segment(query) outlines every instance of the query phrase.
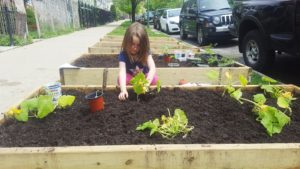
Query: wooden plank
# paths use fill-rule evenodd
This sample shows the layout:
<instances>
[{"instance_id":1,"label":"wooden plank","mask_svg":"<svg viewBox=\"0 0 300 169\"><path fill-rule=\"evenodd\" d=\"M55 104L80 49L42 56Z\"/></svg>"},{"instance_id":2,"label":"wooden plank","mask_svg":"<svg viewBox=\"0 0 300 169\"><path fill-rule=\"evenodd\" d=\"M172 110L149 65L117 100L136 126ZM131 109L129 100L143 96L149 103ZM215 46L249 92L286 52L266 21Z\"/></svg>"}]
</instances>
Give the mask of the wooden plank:
<instances>
[{"instance_id":1,"label":"wooden plank","mask_svg":"<svg viewBox=\"0 0 300 169\"><path fill-rule=\"evenodd\" d=\"M38 169L36 168L48 169L124 169L128 168L133 169L181 169L185 168L192 169L276 169L298 169L300 166L300 143L290 143L288 144L219 144L171 145L135 145L113 146L88 146L66 147L14 148L0 148L0 158L1 168L10 169L22 168L27 169Z\"/></svg>"},{"instance_id":2,"label":"wooden plank","mask_svg":"<svg viewBox=\"0 0 300 169\"><path fill-rule=\"evenodd\" d=\"M209 68L193 67L181 67L179 68L156 68L157 74L163 85L177 85L181 79L185 79L186 81L191 82L206 84L226 84L228 83L225 77L225 72L228 71L233 74L233 81L238 81L240 75L247 77L249 76L249 68L245 67L231 68L207 67ZM94 85L101 84L102 80L102 76L103 68L79 68L61 67L60 70L61 82L65 85ZM108 76L107 85L117 85L118 72L119 68L108 68ZM210 72L216 72L221 77L216 78L212 78L209 76Z\"/></svg>"},{"instance_id":3,"label":"wooden plank","mask_svg":"<svg viewBox=\"0 0 300 169\"><path fill-rule=\"evenodd\" d=\"M106 35L106 36L100 39L101 40L118 40L123 41L124 36L118 36L110 35ZM149 37L149 40L156 40L171 41L178 41L177 39L170 37Z\"/></svg>"}]
</instances>

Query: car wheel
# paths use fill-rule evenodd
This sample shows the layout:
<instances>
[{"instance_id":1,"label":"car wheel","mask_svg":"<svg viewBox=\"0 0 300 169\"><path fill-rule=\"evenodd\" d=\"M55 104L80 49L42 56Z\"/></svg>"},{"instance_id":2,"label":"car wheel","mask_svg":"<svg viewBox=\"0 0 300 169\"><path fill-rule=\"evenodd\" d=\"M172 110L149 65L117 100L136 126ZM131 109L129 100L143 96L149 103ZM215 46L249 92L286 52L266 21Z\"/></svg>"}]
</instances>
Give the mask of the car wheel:
<instances>
[{"instance_id":1,"label":"car wheel","mask_svg":"<svg viewBox=\"0 0 300 169\"><path fill-rule=\"evenodd\" d=\"M203 31L200 26L197 31L197 41L200 46L206 45L207 43L207 39L204 35Z\"/></svg>"},{"instance_id":2,"label":"car wheel","mask_svg":"<svg viewBox=\"0 0 300 169\"><path fill-rule=\"evenodd\" d=\"M274 61L275 56L275 52L269 48L268 48L267 44L268 44L261 34L258 30L252 30L246 34L242 42L243 56L245 64L249 66L258 71L263 71L261 72L268 70L272 65Z\"/></svg>"},{"instance_id":3,"label":"car wheel","mask_svg":"<svg viewBox=\"0 0 300 169\"><path fill-rule=\"evenodd\" d=\"M169 29L168 24L166 24L166 33L169 34L170 34L170 30Z\"/></svg>"},{"instance_id":4,"label":"car wheel","mask_svg":"<svg viewBox=\"0 0 300 169\"><path fill-rule=\"evenodd\" d=\"M183 40L187 38L187 35L184 31L183 25L181 23L180 25L180 38Z\"/></svg>"}]
</instances>

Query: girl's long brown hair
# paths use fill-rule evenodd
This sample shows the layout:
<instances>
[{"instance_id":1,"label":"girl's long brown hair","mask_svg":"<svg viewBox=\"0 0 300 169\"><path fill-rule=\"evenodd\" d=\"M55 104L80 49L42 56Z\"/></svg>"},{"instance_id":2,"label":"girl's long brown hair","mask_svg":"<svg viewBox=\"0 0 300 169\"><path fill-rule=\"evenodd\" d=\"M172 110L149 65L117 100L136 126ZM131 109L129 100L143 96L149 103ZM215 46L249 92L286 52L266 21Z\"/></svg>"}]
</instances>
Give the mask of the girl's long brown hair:
<instances>
[{"instance_id":1,"label":"girl's long brown hair","mask_svg":"<svg viewBox=\"0 0 300 169\"><path fill-rule=\"evenodd\" d=\"M140 62L145 65L147 64L147 58L149 54L150 49L150 45L148 35L143 25L137 22L136 22L132 24L131 24L126 31L122 44L122 50L124 50L126 54L129 58L131 62L135 62L136 61ZM139 46L140 48L136 56L132 56L129 51L133 42L133 37L135 36L139 39L140 43Z\"/></svg>"}]
</instances>

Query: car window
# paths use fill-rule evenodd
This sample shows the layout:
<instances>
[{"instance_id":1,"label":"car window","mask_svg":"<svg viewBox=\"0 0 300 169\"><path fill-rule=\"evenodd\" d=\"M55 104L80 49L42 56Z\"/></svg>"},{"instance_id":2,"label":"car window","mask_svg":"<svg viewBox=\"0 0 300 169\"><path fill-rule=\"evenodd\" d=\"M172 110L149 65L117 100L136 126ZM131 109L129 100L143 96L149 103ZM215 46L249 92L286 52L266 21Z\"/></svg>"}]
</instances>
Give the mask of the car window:
<instances>
[{"instance_id":1,"label":"car window","mask_svg":"<svg viewBox=\"0 0 300 169\"><path fill-rule=\"evenodd\" d=\"M165 18L167 17L167 11L164 11L162 17Z\"/></svg>"},{"instance_id":2,"label":"car window","mask_svg":"<svg viewBox=\"0 0 300 169\"><path fill-rule=\"evenodd\" d=\"M168 11L168 17L172 17L179 16L180 15L180 11L182 10L178 9L176 10L172 10Z\"/></svg>"},{"instance_id":3,"label":"car window","mask_svg":"<svg viewBox=\"0 0 300 169\"><path fill-rule=\"evenodd\" d=\"M216 10L225 9L229 8L230 10L230 4L229 6L228 0L199 0L199 10L202 11Z\"/></svg>"}]
</instances>

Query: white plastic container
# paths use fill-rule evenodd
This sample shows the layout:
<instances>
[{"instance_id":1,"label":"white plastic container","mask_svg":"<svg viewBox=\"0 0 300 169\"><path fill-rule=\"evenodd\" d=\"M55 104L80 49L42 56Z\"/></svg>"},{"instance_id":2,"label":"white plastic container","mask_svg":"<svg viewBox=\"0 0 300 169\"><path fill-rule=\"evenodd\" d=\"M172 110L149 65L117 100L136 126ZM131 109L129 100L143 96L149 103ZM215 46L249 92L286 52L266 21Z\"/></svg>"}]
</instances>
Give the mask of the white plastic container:
<instances>
[{"instance_id":1,"label":"white plastic container","mask_svg":"<svg viewBox=\"0 0 300 169\"><path fill-rule=\"evenodd\" d=\"M49 83L44 86L45 90L47 94L53 96L53 100L52 100L54 104L57 104L58 102L59 97L62 95L61 90L61 83L59 82L51 82L53 83Z\"/></svg>"}]
</instances>

